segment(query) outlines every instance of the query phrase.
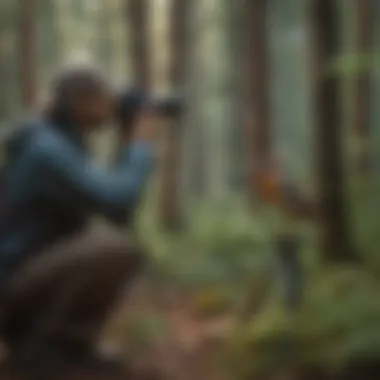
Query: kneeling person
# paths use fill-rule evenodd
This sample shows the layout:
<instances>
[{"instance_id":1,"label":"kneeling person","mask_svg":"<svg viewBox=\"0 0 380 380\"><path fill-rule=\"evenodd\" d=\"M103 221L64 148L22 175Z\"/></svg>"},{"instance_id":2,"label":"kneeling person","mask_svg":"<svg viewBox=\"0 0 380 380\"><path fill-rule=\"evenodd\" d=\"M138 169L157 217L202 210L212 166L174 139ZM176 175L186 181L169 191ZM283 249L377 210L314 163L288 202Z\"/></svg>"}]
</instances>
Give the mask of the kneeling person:
<instances>
[{"instance_id":1,"label":"kneeling person","mask_svg":"<svg viewBox=\"0 0 380 380\"><path fill-rule=\"evenodd\" d=\"M101 365L106 363L93 352L97 335L120 288L142 268L144 253L139 243L112 224L95 231L88 223L94 214L100 214L112 221L124 219L140 196L154 166L154 143L156 132L154 111L143 107L135 118L133 131L126 132L121 138L123 144L117 168L108 172L93 164L87 154L85 140L86 135L114 115L114 100L106 82L98 73L85 69L77 69L66 73L58 79L53 88L51 108L39 118L28 132L28 138L22 139L4 172L3 185L3 213L0 226L0 261L2 288L1 311L1 325L14 362L26 367L62 361L71 363Z\"/></svg>"}]
</instances>

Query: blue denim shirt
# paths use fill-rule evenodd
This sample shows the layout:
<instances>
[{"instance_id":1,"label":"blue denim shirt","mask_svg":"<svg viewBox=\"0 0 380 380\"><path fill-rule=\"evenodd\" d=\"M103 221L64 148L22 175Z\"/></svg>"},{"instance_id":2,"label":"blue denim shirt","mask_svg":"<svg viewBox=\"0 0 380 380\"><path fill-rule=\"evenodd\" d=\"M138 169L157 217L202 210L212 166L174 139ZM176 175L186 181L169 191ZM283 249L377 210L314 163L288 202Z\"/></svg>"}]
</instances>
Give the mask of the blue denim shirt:
<instances>
[{"instance_id":1,"label":"blue denim shirt","mask_svg":"<svg viewBox=\"0 0 380 380\"><path fill-rule=\"evenodd\" d=\"M12 214L18 217L11 223L8 218L0 227L0 270L6 272L20 261L27 252L78 230L92 214L100 214L115 220L122 220L139 197L154 165L154 155L150 145L142 141L136 141L130 146L124 148L121 154L118 167L110 171L106 171L92 162L88 156L81 140L70 127L59 128L42 122L29 135L27 140L4 172L3 183L3 202L5 206L5 215L10 209Z\"/></svg>"}]
</instances>

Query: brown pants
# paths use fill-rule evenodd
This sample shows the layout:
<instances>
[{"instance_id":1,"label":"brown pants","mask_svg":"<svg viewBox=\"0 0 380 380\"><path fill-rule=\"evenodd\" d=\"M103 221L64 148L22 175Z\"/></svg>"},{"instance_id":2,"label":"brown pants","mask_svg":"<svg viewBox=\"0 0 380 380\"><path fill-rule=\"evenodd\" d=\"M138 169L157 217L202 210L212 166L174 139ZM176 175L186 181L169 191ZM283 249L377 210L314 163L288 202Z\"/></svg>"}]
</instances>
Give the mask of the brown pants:
<instances>
[{"instance_id":1,"label":"brown pants","mask_svg":"<svg viewBox=\"0 0 380 380\"><path fill-rule=\"evenodd\" d=\"M3 320L5 325L24 316L33 317L33 326L28 331L29 336L22 338L31 341L45 339L62 345L67 344L86 349L91 348L96 339L121 287L133 278L142 268L144 255L142 247L135 237L129 236L124 232L113 227L104 226L92 227L78 235L49 247L25 264L11 279L4 302L4 311Z\"/></svg>"}]
</instances>

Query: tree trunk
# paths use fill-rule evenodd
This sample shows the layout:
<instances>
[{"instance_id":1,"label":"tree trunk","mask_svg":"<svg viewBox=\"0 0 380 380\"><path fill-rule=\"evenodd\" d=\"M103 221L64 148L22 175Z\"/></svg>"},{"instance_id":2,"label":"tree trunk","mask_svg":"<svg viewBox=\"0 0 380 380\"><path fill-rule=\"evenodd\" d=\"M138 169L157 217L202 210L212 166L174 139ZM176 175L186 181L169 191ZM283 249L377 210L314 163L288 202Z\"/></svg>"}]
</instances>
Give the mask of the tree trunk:
<instances>
[{"instance_id":1,"label":"tree trunk","mask_svg":"<svg viewBox=\"0 0 380 380\"><path fill-rule=\"evenodd\" d=\"M188 19L188 4L187 0L173 0L170 9L170 35L171 57L169 76L170 83L177 89L183 89L186 70L186 58L188 35L187 31L188 31L187 25Z\"/></svg>"},{"instance_id":2,"label":"tree trunk","mask_svg":"<svg viewBox=\"0 0 380 380\"><path fill-rule=\"evenodd\" d=\"M242 116L244 108L243 89L244 74L242 69L243 63L242 55L244 50L243 48L244 38L244 26L243 22L244 16L243 0L225 0L224 4L227 14L226 36L228 68L227 73L229 80L228 86L230 109L228 133L229 149L231 156L229 160L229 183L232 190L241 190L246 180L244 149L244 122Z\"/></svg>"},{"instance_id":3,"label":"tree trunk","mask_svg":"<svg viewBox=\"0 0 380 380\"><path fill-rule=\"evenodd\" d=\"M2 89L0 95L0 121L3 122L9 117L9 100L11 89L14 85L11 81L12 70L10 69L12 62L11 39L13 24L12 12L10 10L8 4L7 6L3 5L0 10L1 11L0 18L1 25L0 26L0 80L2 84Z\"/></svg>"},{"instance_id":4,"label":"tree trunk","mask_svg":"<svg viewBox=\"0 0 380 380\"><path fill-rule=\"evenodd\" d=\"M113 55L115 47L113 43L112 32L112 13L111 2L104 0L99 8L98 14L97 41L97 55L102 65L101 66L104 71L107 75L112 75L112 71Z\"/></svg>"},{"instance_id":5,"label":"tree trunk","mask_svg":"<svg viewBox=\"0 0 380 380\"><path fill-rule=\"evenodd\" d=\"M366 67L364 70L360 70L355 79L354 106L354 113L353 118L354 122L354 126L359 142L360 149L358 153L357 162L357 171L361 174L368 172L371 166L371 157L369 144L370 140L371 104L371 69ZM366 62L371 60L370 54L373 54L374 32L374 0L355 0L356 30L356 52L360 61L362 60Z\"/></svg>"},{"instance_id":6,"label":"tree trunk","mask_svg":"<svg viewBox=\"0 0 380 380\"><path fill-rule=\"evenodd\" d=\"M188 52L189 69L188 78L190 86L189 91L188 107L191 108L191 114L188 115L188 125L186 125L186 137L187 144L185 146L189 163L188 168L188 182L186 186L189 190L191 196L199 200L205 195L206 189L206 178L207 172L206 168L207 154L205 127L205 118L202 111L203 100L202 97L205 72L201 54L202 44L202 31L200 27L201 19L203 16L201 7L199 1L194 1L191 9L188 10L189 14L189 36L188 43L189 47Z\"/></svg>"},{"instance_id":7,"label":"tree trunk","mask_svg":"<svg viewBox=\"0 0 380 380\"><path fill-rule=\"evenodd\" d=\"M338 48L337 7L335 0L312 0L311 18L314 43L313 47L314 55L313 59L315 79L314 87L315 127L317 165L319 192L319 216L322 254L325 259L336 261L354 259L354 254L349 237L348 218L345 201L344 186L344 172L342 140L342 124L340 82L337 76L329 75L328 66L337 53Z\"/></svg>"},{"instance_id":8,"label":"tree trunk","mask_svg":"<svg viewBox=\"0 0 380 380\"><path fill-rule=\"evenodd\" d=\"M9 89L8 74L9 76L8 69L8 57L6 51L6 45L4 33L0 38L0 79L2 83L2 89L0 95L0 122L4 122L8 115L8 111L7 90Z\"/></svg>"},{"instance_id":9,"label":"tree trunk","mask_svg":"<svg viewBox=\"0 0 380 380\"><path fill-rule=\"evenodd\" d=\"M132 76L136 84L144 88L148 88L151 83L150 72L150 68L148 24L148 10L149 4L148 0L127 0L127 21L130 31L130 39L131 49L128 50L128 54L131 54L132 64Z\"/></svg>"},{"instance_id":10,"label":"tree trunk","mask_svg":"<svg viewBox=\"0 0 380 380\"><path fill-rule=\"evenodd\" d=\"M59 50L58 25L56 4L51 0L38 0L38 9L40 9L38 16L38 24L36 41L38 48L38 76L43 85L44 88L46 88L54 75L57 68Z\"/></svg>"},{"instance_id":11,"label":"tree trunk","mask_svg":"<svg viewBox=\"0 0 380 380\"><path fill-rule=\"evenodd\" d=\"M247 85L247 93L246 116L247 120L246 129L247 150L248 160L247 166L250 189L250 197L253 202L257 194L258 186L258 177L271 159L271 135L270 122L269 67L267 32L267 0L246 0L247 18L247 28L248 32L247 41L248 46L246 50L248 54L246 61Z\"/></svg>"},{"instance_id":12,"label":"tree trunk","mask_svg":"<svg viewBox=\"0 0 380 380\"><path fill-rule=\"evenodd\" d=\"M181 179L180 175L182 146L181 148L181 130L182 116L176 120L173 120L166 130L166 142L165 150L162 162L162 178L161 195L159 203L160 209L160 219L163 227L169 230L173 230L178 228L182 225L181 214L180 190ZM170 37L171 57L169 75L170 84L174 87L176 91L183 93L185 81L187 63L186 61L187 45L188 37L187 39L188 8L189 2L186 0L172 0L170 11Z\"/></svg>"},{"instance_id":13,"label":"tree trunk","mask_svg":"<svg viewBox=\"0 0 380 380\"><path fill-rule=\"evenodd\" d=\"M37 98L37 54L36 27L37 13L36 0L20 0L20 44L19 42L20 49L20 66L21 92L22 102L23 106L29 108L35 105Z\"/></svg>"}]
</instances>

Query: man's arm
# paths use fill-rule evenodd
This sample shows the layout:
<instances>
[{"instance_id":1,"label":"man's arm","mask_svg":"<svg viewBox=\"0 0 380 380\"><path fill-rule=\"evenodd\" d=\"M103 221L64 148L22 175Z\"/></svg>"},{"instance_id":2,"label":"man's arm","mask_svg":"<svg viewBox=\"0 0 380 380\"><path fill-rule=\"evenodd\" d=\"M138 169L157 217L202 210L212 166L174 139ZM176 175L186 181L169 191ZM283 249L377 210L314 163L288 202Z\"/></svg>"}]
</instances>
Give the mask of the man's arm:
<instances>
[{"instance_id":1,"label":"man's arm","mask_svg":"<svg viewBox=\"0 0 380 380\"><path fill-rule=\"evenodd\" d=\"M73 202L89 208L93 211L108 214L119 213L138 198L153 168L154 158L152 147L149 143L142 141L135 141L128 149L124 148L122 153L119 167L109 173L86 159L67 141L53 133L47 132L39 135L31 145L28 153L29 157L35 164L38 175L42 178L47 178L49 182L53 183L72 198Z\"/></svg>"}]
</instances>

